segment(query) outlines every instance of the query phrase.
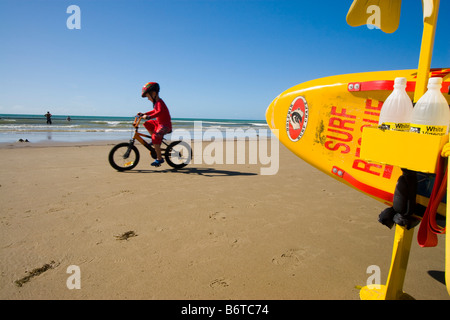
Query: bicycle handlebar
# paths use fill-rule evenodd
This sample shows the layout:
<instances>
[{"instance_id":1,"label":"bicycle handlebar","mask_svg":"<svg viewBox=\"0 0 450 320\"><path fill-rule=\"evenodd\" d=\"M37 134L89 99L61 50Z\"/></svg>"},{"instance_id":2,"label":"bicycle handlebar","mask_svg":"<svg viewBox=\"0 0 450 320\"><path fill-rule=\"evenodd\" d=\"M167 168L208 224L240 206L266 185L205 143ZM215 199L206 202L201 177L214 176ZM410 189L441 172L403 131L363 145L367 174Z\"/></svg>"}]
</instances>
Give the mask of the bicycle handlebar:
<instances>
[{"instance_id":1,"label":"bicycle handlebar","mask_svg":"<svg viewBox=\"0 0 450 320\"><path fill-rule=\"evenodd\" d=\"M139 125L142 118L141 116L136 115L133 123L133 127L137 128Z\"/></svg>"}]
</instances>

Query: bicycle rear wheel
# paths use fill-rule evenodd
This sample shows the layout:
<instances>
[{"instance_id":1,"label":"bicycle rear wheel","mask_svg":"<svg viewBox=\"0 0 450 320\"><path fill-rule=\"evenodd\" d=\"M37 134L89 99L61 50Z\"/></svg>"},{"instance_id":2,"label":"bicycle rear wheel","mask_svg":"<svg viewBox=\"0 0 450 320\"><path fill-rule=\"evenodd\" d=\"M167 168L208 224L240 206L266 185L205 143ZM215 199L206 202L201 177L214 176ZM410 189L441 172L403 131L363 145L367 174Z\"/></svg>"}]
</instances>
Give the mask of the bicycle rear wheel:
<instances>
[{"instance_id":1,"label":"bicycle rear wheel","mask_svg":"<svg viewBox=\"0 0 450 320\"><path fill-rule=\"evenodd\" d=\"M139 151L136 146L127 142L125 142L117 145L112 148L110 152L108 157L110 165L115 169L120 171L130 170L136 167L139 161L140 157Z\"/></svg>"},{"instance_id":2,"label":"bicycle rear wheel","mask_svg":"<svg viewBox=\"0 0 450 320\"><path fill-rule=\"evenodd\" d=\"M165 158L168 164L175 169L179 169L184 167L189 164L192 158L192 152L191 148L189 144L183 141L175 141L170 143L167 148L165 152Z\"/></svg>"}]
</instances>

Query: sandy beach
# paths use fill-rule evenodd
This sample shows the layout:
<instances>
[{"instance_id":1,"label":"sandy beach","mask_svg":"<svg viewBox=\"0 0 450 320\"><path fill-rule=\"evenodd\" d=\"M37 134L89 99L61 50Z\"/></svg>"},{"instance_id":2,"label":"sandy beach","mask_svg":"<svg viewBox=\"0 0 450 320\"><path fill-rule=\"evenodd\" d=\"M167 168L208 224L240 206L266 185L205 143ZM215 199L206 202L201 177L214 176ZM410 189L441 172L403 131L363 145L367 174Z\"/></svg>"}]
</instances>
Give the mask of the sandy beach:
<instances>
[{"instance_id":1,"label":"sandy beach","mask_svg":"<svg viewBox=\"0 0 450 320\"><path fill-rule=\"evenodd\" d=\"M151 168L149 155L141 149L141 163L131 172L117 172L109 165L107 157L114 142L49 144L18 143L2 145L0 149L0 299L153 299L158 300L234 299L278 300L333 299L359 300L358 286L364 286L369 276L366 269L372 265L380 266L382 283L386 283L391 257L394 232L377 222L378 214L384 209L384 205L340 183L301 160L283 146L279 145L279 169L276 175L260 175L260 164L192 164L176 172L165 164L159 168ZM444 263L444 236L439 236L439 246L432 248L421 248L414 237L404 288L405 292L417 299L450 299L443 281ZM80 289L68 289L69 266L78 266Z\"/></svg>"}]
</instances>

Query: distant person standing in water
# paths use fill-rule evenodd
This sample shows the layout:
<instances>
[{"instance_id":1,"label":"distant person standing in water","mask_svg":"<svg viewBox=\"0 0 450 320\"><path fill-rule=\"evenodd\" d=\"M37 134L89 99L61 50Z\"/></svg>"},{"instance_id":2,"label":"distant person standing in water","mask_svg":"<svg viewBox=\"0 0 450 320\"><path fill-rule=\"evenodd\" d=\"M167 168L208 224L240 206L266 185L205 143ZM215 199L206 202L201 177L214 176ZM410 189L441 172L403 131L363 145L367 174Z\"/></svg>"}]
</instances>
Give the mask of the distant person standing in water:
<instances>
[{"instance_id":1,"label":"distant person standing in water","mask_svg":"<svg viewBox=\"0 0 450 320\"><path fill-rule=\"evenodd\" d=\"M45 115L47 119L47 124L51 124L50 125L52 124L52 119L51 121L52 114L50 114L49 110Z\"/></svg>"}]
</instances>

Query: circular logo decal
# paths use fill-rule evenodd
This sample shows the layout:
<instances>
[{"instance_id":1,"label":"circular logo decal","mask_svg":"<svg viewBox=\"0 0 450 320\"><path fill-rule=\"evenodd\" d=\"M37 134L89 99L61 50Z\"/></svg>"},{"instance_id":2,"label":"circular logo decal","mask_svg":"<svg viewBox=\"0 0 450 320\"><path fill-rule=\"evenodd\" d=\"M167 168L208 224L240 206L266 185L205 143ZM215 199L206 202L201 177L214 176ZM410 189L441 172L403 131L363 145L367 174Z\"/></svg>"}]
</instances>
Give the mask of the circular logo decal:
<instances>
[{"instance_id":1,"label":"circular logo decal","mask_svg":"<svg viewBox=\"0 0 450 320\"><path fill-rule=\"evenodd\" d=\"M293 100L287 114L286 123L286 131L290 140L294 142L299 141L305 132L308 120L308 106L306 101L304 97L300 96Z\"/></svg>"}]
</instances>

